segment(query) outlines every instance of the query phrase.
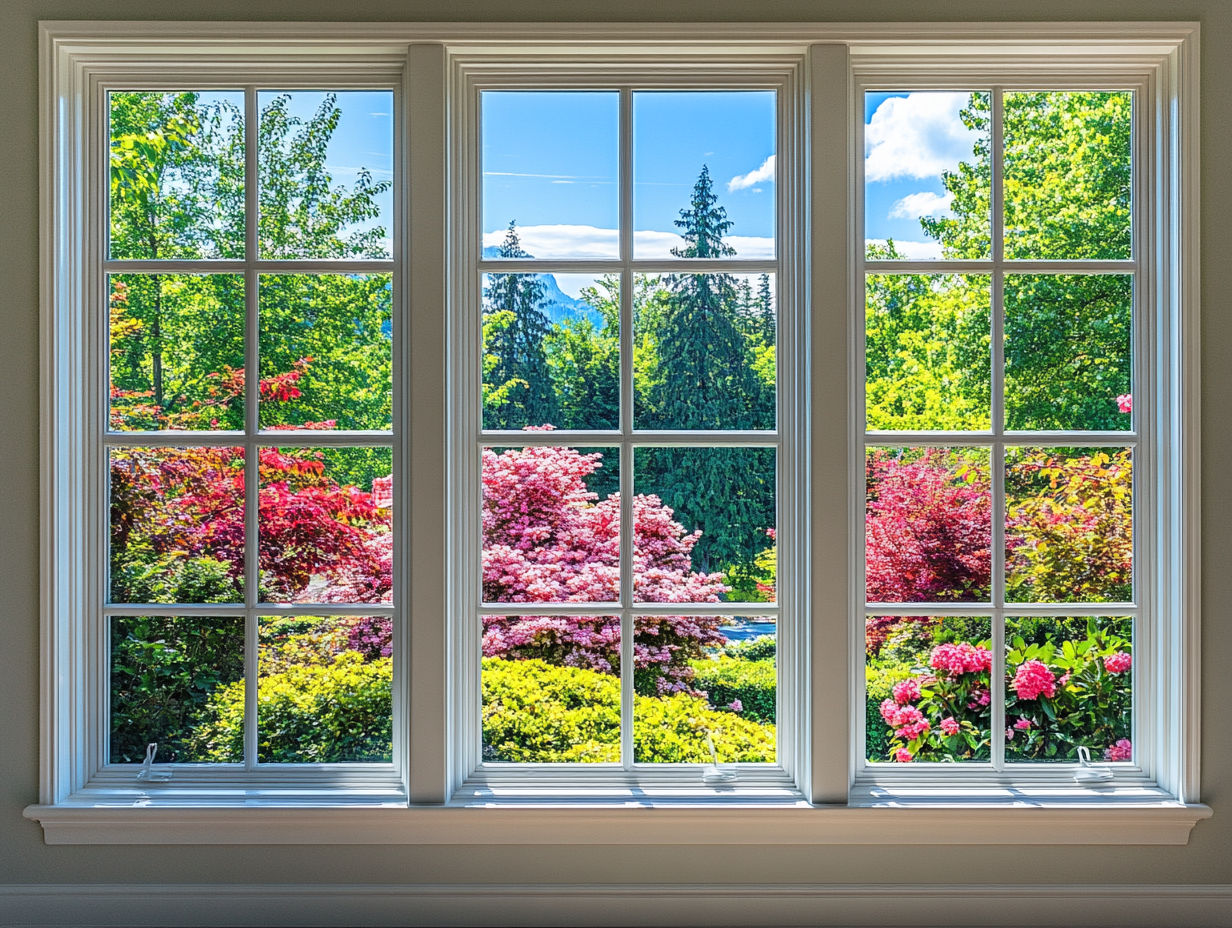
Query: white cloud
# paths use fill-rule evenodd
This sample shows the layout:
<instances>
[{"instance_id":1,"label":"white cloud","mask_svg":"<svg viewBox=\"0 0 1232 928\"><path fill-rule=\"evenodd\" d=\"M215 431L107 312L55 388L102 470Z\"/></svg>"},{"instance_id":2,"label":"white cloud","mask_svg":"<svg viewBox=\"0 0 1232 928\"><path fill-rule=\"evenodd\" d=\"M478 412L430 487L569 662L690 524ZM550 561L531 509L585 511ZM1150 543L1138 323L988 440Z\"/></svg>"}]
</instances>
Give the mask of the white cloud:
<instances>
[{"instance_id":1,"label":"white cloud","mask_svg":"<svg viewBox=\"0 0 1232 928\"><path fill-rule=\"evenodd\" d=\"M943 215L949 212L954 195L948 192L942 196L930 191L924 191L907 195L893 204L889 214L889 218L901 218L912 219L924 216Z\"/></svg>"},{"instance_id":2,"label":"white cloud","mask_svg":"<svg viewBox=\"0 0 1232 928\"><path fill-rule=\"evenodd\" d=\"M960 122L959 111L969 102L970 94L945 92L916 92L904 97L890 97L882 102L865 128L866 180L881 181L904 177L916 178L937 177L944 171L955 169L960 160L970 158L978 133L969 130Z\"/></svg>"},{"instance_id":3,"label":"white cloud","mask_svg":"<svg viewBox=\"0 0 1232 928\"><path fill-rule=\"evenodd\" d=\"M731 192L755 186L756 184L768 181L773 182L775 178L775 155L771 154L760 167L748 173L734 177L728 182L727 191Z\"/></svg>"},{"instance_id":4,"label":"white cloud","mask_svg":"<svg viewBox=\"0 0 1232 928\"><path fill-rule=\"evenodd\" d=\"M894 244L897 251L906 260L940 260L943 256L940 242L924 241L926 242L894 239ZM865 244L883 246L887 243L885 239L867 239Z\"/></svg>"},{"instance_id":5,"label":"white cloud","mask_svg":"<svg viewBox=\"0 0 1232 928\"><path fill-rule=\"evenodd\" d=\"M522 249L534 257L568 258L617 258L619 249L618 234L615 229L603 229L586 225L539 225L516 227ZM676 233L644 230L634 232L635 256L640 259L651 258L672 258L671 249L684 247L684 240ZM774 239L769 237L731 236L725 240L736 250L739 258L774 258ZM483 233L483 246L500 246L507 231L501 230Z\"/></svg>"}]
</instances>

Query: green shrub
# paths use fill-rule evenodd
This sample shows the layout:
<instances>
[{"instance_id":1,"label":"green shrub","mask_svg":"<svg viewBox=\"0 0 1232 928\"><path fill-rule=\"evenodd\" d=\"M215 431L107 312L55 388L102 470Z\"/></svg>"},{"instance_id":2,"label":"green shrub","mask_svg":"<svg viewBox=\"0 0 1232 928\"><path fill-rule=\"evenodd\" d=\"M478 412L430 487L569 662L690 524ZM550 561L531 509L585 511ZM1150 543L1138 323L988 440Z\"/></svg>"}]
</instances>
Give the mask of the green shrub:
<instances>
[{"instance_id":1,"label":"green shrub","mask_svg":"<svg viewBox=\"0 0 1232 928\"><path fill-rule=\"evenodd\" d=\"M755 638L729 643L720 649L723 655L741 660L752 661L774 660L777 649L775 635L763 635Z\"/></svg>"},{"instance_id":2,"label":"green shrub","mask_svg":"<svg viewBox=\"0 0 1232 928\"><path fill-rule=\"evenodd\" d=\"M620 762L620 678L581 668L554 666L537 659L514 661L491 658L483 660L482 687L482 712L483 742L487 759L517 762Z\"/></svg>"},{"instance_id":3,"label":"green shrub","mask_svg":"<svg viewBox=\"0 0 1232 928\"><path fill-rule=\"evenodd\" d=\"M110 720L109 760L113 763L142 762L148 742L158 742L157 762L198 762L214 759L200 754L191 742L194 718L218 690L229 685L243 687L244 628L242 618L128 616L111 619Z\"/></svg>"},{"instance_id":4,"label":"green shrub","mask_svg":"<svg viewBox=\"0 0 1232 928\"><path fill-rule=\"evenodd\" d=\"M258 755L260 762L279 763L386 762L392 759L392 660L384 657L367 663L357 652L343 652L330 663L296 666L260 678L258 698ZM194 751L213 762L233 762L243 759L244 684L240 682L218 689L199 718L193 737Z\"/></svg>"},{"instance_id":5,"label":"green shrub","mask_svg":"<svg viewBox=\"0 0 1232 928\"><path fill-rule=\"evenodd\" d=\"M776 666L774 660L737 659L723 656L716 659L691 662L694 669L693 688L708 694L709 703L716 708L726 708L736 699L741 703L740 716L760 722L774 724L776 720Z\"/></svg>"},{"instance_id":6,"label":"green shrub","mask_svg":"<svg viewBox=\"0 0 1232 928\"><path fill-rule=\"evenodd\" d=\"M492 658L483 660L483 739L486 759L525 762L620 762L620 685L618 677L584 669L554 666L537 659L515 661ZM635 697L635 757L638 762L710 762L705 732L710 729L720 761L775 761L774 726L764 726L729 713L710 710L703 700L682 693L669 697Z\"/></svg>"},{"instance_id":7,"label":"green shrub","mask_svg":"<svg viewBox=\"0 0 1232 928\"><path fill-rule=\"evenodd\" d=\"M708 709L704 700L680 693L664 698L637 697L635 703L634 745L635 761L643 763L710 763L711 757L705 734L709 731L720 763L747 762L774 762L776 758L776 739L774 726L759 724L729 712L718 712Z\"/></svg>"}]
</instances>

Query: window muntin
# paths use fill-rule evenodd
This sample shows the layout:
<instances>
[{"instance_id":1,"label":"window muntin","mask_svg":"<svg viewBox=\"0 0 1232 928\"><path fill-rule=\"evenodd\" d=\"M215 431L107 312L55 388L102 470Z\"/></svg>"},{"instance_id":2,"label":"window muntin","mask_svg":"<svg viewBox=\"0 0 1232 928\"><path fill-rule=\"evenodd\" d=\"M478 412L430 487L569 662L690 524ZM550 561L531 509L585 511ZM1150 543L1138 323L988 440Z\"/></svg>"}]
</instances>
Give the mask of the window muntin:
<instances>
[{"instance_id":1,"label":"window muntin","mask_svg":"<svg viewBox=\"0 0 1232 928\"><path fill-rule=\"evenodd\" d=\"M504 149L486 107L494 100L504 121L522 126L510 109L521 101L530 113L580 105L568 90L480 90L483 257L478 261L482 351L479 427L470 445L482 472L482 596L476 606L482 625L481 769L485 776L512 762L563 763L637 771L674 764L776 762L777 657L776 544L779 434L776 429L778 334L775 158L781 93L717 87L678 92L631 87L589 92L606 114L609 94L619 100L621 223L595 239L621 244L611 262L541 258L539 253L576 255L574 246L562 246L510 215L494 256L486 196L494 184L488 153ZM511 714L512 682L553 690L571 673L580 695L537 742L529 712ZM758 147L757 159L719 178L705 162L711 136ZM749 258L728 252L727 238L740 233L723 214L723 199L741 195L759 236ZM539 519L527 491L551 482L558 512ZM736 113L735 124L697 128L716 112ZM496 383L495 373L523 364L521 382ZM686 184L669 172L691 156L696 162ZM513 202L502 192L503 207L543 212L543 202ZM668 217L660 200L677 187L680 201ZM520 359L509 348L519 330L528 349ZM677 110L678 124L665 136L665 107ZM643 255L648 235L670 245ZM530 516L510 534L511 512ZM705 343L709 364L697 364L697 345ZM695 682L704 679L713 695L708 704ZM701 497L727 513L702 512ZM701 264L721 260L722 270Z\"/></svg>"},{"instance_id":2,"label":"window muntin","mask_svg":"<svg viewBox=\"0 0 1232 928\"><path fill-rule=\"evenodd\" d=\"M157 762L217 764L220 777L270 764L392 763L393 759L393 577L392 474L398 441L392 417L392 240L393 91L286 92L249 87L235 91L112 91L105 94L110 142L109 259L102 264L107 276L109 413L100 423L110 542L102 632L111 653L107 761L140 763L145 741L161 743ZM347 167L363 147L374 166Z\"/></svg>"},{"instance_id":3,"label":"window muntin","mask_svg":"<svg viewBox=\"0 0 1232 928\"><path fill-rule=\"evenodd\" d=\"M865 92L867 132L878 114L902 124L909 136L942 140L923 150L896 152L881 124L866 138L865 409L869 489L862 550L866 577L863 769L906 774L923 761L957 761L1001 773L1023 763L1075 762L1080 744L1111 764L1134 761L1136 633L1147 596L1134 539L1144 526L1135 504L1135 467L1149 450L1134 426L1134 333L1138 317L1131 212L1133 91L1063 90L992 90L944 94ZM886 202L900 212L914 204L933 254L906 254L876 232ZM899 177L919 178L931 157L938 191L880 190ZM945 148L978 130L969 159Z\"/></svg>"}]
</instances>

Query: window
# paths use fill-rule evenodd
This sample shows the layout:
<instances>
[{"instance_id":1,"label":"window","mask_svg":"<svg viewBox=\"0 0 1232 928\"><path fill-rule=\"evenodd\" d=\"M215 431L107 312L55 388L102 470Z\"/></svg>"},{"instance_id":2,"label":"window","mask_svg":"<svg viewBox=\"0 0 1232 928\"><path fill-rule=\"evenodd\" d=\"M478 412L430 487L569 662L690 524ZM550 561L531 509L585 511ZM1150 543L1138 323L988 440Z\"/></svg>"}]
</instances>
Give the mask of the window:
<instances>
[{"instance_id":1,"label":"window","mask_svg":"<svg viewBox=\"0 0 1232 928\"><path fill-rule=\"evenodd\" d=\"M1133 26L949 30L805 27L790 34L668 27L491 33L465 26L267 32L241 57L230 26L186 23L147 48L142 24L45 26L44 766L39 818L49 841L172 840L441 843L618 841L864 843L959 828L965 841L1002 843L1026 829L1053 842L1182 842L1207 809L1197 803L1196 85L1189 27ZM1107 689L1108 705L1075 724L1057 719L1084 673ZM1110 782L1075 781L1077 747L1114 772ZM1073 816L1072 804L1101 805L1099 828ZM137 777L146 743L157 742L154 776Z\"/></svg>"},{"instance_id":2,"label":"window","mask_svg":"<svg viewBox=\"0 0 1232 928\"><path fill-rule=\"evenodd\" d=\"M680 75L669 64L598 79L593 66L562 65L550 84L513 66L463 74L464 145L474 183L456 197L470 206L454 299L455 516L458 573L454 587L458 664L457 770L464 790L479 795L515 784L529 789L545 773L584 785L654 782L668 788L713 790L717 784L758 784L790 789L798 766L799 678L790 667L800 632L792 558L800 545L782 530L783 513L793 511L804 446L792 435L798 363L800 249L779 235L800 194L795 120L799 59L762 60L753 72Z\"/></svg>"}]
</instances>

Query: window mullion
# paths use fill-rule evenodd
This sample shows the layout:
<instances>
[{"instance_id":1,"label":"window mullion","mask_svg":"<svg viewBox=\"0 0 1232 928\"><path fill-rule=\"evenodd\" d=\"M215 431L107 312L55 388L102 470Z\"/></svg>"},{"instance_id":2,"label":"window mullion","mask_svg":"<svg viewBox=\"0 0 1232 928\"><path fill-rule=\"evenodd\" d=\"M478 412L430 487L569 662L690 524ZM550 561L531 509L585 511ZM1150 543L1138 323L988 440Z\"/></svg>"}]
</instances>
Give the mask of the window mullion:
<instances>
[{"instance_id":1,"label":"window mullion","mask_svg":"<svg viewBox=\"0 0 1232 928\"><path fill-rule=\"evenodd\" d=\"M634 530L633 521L634 457L631 439L634 423L633 392L633 297L634 283L631 263L633 256L633 187L632 90L626 87L620 90L619 141L619 224L620 254L623 265L621 273L619 334L620 354L620 523L621 685L621 758L624 769L631 770L634 758L633 722L634 686L634 625L632 613L633 584Z\"/></svg>"},{"instance_id":2,"label":"window mullion","mask_svg":"<svg viewBox=\"0 0 1232 928\"><path fill-rule=\"evenodd\" d=\"M257 92L254 85L245 88L245 322L245 545L245 677L244 756L246 770L255 769L257 760L258 652L258 619L256 613L259 580L258 531L259 449L254 440L259 430L259 275L255 267L258 245L258 129Z\"/></svg>"},{"instance_id":3,"label":"window mullion","mask_svg":"<svg viewBox=\"0 0 1232 928\"><path fill-rule=\"evenodd\" d=\"M1005 489L1004 340L1004 284L1003 93L1001 87L992 87L991 149L990 158L991 186L990 201L992 277L990 333L991 365L991 424L995 438L990 457L992 498L991 503L991 533L992 555L991 595L994 608L992 623L992 642L993 658L989 681L991 757L995 771L1005 770L1005 700L1004 691L1005 669L1005 533L1006 511Z\"/></svg>"}]
</instances>

